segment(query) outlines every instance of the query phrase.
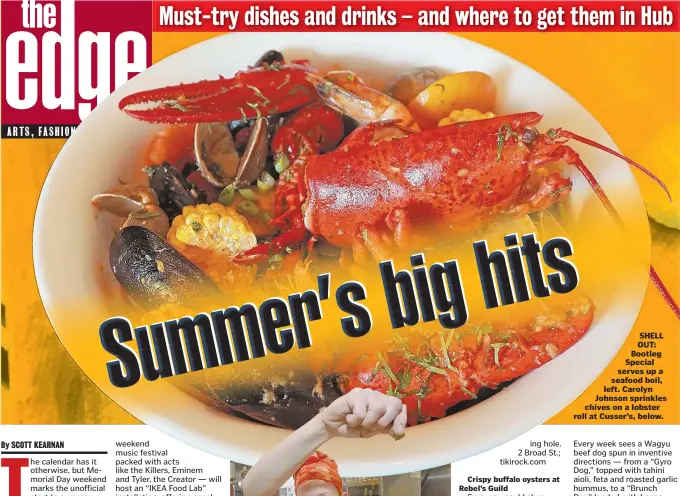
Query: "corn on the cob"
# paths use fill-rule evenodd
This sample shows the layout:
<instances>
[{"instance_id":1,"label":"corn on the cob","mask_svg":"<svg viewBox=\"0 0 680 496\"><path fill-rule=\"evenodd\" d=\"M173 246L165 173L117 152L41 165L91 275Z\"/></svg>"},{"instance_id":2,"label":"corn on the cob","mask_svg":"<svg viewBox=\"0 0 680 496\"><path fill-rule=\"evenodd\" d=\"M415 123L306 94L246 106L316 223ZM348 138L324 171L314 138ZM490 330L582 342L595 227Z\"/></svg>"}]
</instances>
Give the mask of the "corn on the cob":
<instances>
[{"instance_id":1,"label":"corn on the cob","mask_svg":"<svg viewBox=\"0 0 680 496\"><path fill-rule=\"evenodd\" d=\"M496 116L491 112L483 113L475 109L463 109L461 110L453 110L448 116L441 119L438 124L439 127L461 122L488 119Z\"/></svg>"},{"instance_id":2,"label":"corn on the cob","mask_svg":"<svg viewBox=\"0 0 680 496\"><path fill-rule=\"evenodd\" d=\"M225 291L248 287L253 281L257 270L255 266L242 266L234 264L231 260L236 256L257 245L257 239L247 220L235 210L217 203L183 207L182 214L175 218L168 233L168 242L208 275Z\"/></svg>"}]
</instances>

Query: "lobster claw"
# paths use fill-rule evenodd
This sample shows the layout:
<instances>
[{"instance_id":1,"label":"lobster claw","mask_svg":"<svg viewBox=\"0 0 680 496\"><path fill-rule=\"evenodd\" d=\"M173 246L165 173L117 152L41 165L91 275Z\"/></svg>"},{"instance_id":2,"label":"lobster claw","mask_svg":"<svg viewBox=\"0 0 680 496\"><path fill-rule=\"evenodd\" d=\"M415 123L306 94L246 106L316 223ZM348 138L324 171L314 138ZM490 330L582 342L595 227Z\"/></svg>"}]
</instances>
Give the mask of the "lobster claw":
<instances>
[{"instance_id":1,"label":"lobster claw","mask_svg":"<svg viewBox=\"0 0 680 496\"><path fill-rule=\"evenodd\" d=\"M172 86L135 93L123 98L119 103L119 109L132 117L146 122L171 124L225 122L250 119L258 117L278 114L298 108L318 99L317 93L312 84L307 81L306 76L311 68L306 65L295 64L281 65L275 64L255 68L237 73L234 77Z\"/></svg>"}]
</instances>

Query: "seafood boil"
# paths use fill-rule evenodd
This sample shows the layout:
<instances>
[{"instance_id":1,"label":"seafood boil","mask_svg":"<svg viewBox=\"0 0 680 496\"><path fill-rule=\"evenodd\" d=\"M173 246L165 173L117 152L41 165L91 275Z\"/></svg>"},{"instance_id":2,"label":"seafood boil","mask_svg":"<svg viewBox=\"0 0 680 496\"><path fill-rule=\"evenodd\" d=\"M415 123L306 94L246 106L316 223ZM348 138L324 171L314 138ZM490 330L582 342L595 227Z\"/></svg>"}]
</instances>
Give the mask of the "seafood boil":
<instances>
[{"instance_id":1,"label":"seafood boil","mask_svg":"<svg viewBox=\"0 0 680 496\"><path fill-rule=\"evenodd\" d=\"M133 303L153 313L166 305L181 305L192 297L306 276L329 263L343 267L383 261L413 245L431 242L438 233L467 234L503 218L528 218L552 208L569 195L574 185L561 171L565 165L579 170L617 224L622 222L602 188L567 141L577 141L610 153L646 173L664 189L663 183L639 164L589 139L560 128L538 132L542 116L535 112L507 115L495 115L496 83L481 71L440 74L434 68L414 68L378 89L350 70L318 71L306 60L288 60L279 52L269 51L251 67L228 78L179 85L132 94L119 101L119 109L139 121L168 124L146 159L147 185L119 185L92 198L94 207L124 219L110 247L112 272ZM257 376L237 385L215 373L194 384L204 401L231 414L286 428L298 428L334 399L358 386L400 397L408 408L410 425L441 418L481 400L568 350L588 332L597 311L587 296L574 295L517 321L476 323L432 334L416 330L394 333L394 342L384 349L360 355L348 353L335 360L331 369L307 369L287 377ZM679 318L680 311L652 268L651 277Z\"/></svg>"}]
</instances>

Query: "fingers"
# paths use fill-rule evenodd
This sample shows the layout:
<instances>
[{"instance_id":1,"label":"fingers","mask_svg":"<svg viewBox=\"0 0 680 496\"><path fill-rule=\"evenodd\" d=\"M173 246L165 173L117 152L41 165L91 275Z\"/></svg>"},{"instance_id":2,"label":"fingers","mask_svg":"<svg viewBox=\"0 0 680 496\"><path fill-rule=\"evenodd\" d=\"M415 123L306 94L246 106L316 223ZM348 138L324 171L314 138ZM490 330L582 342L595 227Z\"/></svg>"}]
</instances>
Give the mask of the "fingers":
<instances>
[{"instance_id":1,"label":"fingers","mask_svg":"<svg viewBox=\"0 0 680 496\"><path fill-rule=\"evenodd\" d=\"M362 424L367 414L368 406L368 400L372 391L360 389L353 389L347 396L347 402L351 412L346 417L347 424L351 427L356 427Z\"/></svg>"},{"instance_id":2,"label":"fingers","mask_svg":"<svg viewBox=\"0 0 680 496\"><path fill-rule=\"evenodd\" d=\"M335 428L339 429L336 434L347 437L371 437L377 434L389 433L396 439L401 438L404 434L407 422L407 409L400 399L374 390L357 388L351 391L343 397L343 413L338 412L344 421Z\"/></svg>"},{"instance_id":3,"label":"fingers","mask_svg":"<svg viewBox=\"0 0 680 496\"><path fill-rule=\"evenodd\" d=\"M379 420L383 417L387 415L387 406L382 402L370 402L369 405L368 411L361 425L365 429L369 429L376 428Z\"/></svg>"},{"instance_id":4,"label":"fingers","mask_svg":"<svg viewBox=\"0 0 680 496\"><path fill-rule=\"evenodd\" d=\"M396 417L393 422L392 426L391 433L396 436L402 436L404 435L407 422L407 410L406 405L402 404L400 413Z\"/></svg>"},{"instance_id":5,"label":"fingers","mask_svg":"<svg viewBox=\"0 0 680 496\"><path fill-rule=\"evenodd\" d=\"M392 424L394 420L402 411L402 402L398 398L386 395L375 391L371 391L372 395L368 396L368 408L367 413L361 425L363 429L386 430Z\"/></svg>"},{"instance_id":6,"label":"fingers","mask_svg":"<svg viewBox=\"0 0 680 496\"><path fill-rule=\"evenodd\" d=\"M390 401L386 407L386 411L384 415L377 421L376 426L380 429L385 430L390 427L405 407L397 398L393 398L398 401Z\"/></svg>"}]
</instances>

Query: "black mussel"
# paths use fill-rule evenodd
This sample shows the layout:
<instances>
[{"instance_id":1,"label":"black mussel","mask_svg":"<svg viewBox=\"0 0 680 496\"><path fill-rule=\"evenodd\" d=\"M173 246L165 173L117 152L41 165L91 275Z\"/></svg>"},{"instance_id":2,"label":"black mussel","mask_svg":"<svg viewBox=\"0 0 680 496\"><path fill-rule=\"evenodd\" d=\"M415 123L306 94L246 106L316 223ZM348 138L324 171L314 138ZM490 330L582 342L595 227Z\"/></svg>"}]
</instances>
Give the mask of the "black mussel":
<instances>
[{"instance_id":1,"label":"black mussel","mask_svg":"<svg viewBox=\"0 0 680 496\"><path fill-rule=\"evenodd\" d=\"M507 381L499 385L498 387L493 389L484 387L478 391L476 398L461 402L458 403L446 411L447 416L457 413L472 407L490 398L514 382L514 380Z\"/></svg>"},{"instance_id":2,"label":"black mussel","mask_svg":"<svg viewBox=\"0 0 680 496\"><path fill-rule=\"evenodd\" d=\"M291 371L287 374L268 374L250 371L247 380L236 380L232 377L213 375L207 382L213 397L217 397L231 409L265 424L291 429L297 429L306 423L341 395L336 383L336 376L332 375L323 377L302 371Z\"/></svg>"},{"instance_id":3,"label":"black mussel","mask_svg":"<svg viewBox=\"0 0 680 496\"><path fill-rule=\"evenodd\" d=\"M282 126L285 121L285 114L273 114L266 117L270 137L273 137L281 126ZM288 113L293 115L297 112Z\"/></svg>"},{"instance_id":4,"label":"black mussel","mask_svg":"<svg viewBox=\"0 0 680 496\"><path fill-rule=\"evenodd\" d=\"M232 133L235 134L242 129L247 128L250 124L250 120L235 120L237 121L232 121L227 124Z\"/></svg>"},{"instance_id":5,"label":"black mussel","mask_svg":"<svg viewBox=\"0 0 680 496\"><path fill-rule=\"evenodd\" d=\"M166 304L180 304L217 293L218 289L209 277L160 237L144 227L130 226L124 228L117 233L110 246L109 258L113 274L133 300L143 308L151 309Z\"/></svg>"},{"instance_id":6,"label":"black mussel","mask_svg":"<svg viewBox=\"0 0 680 496\"><path fill-rule=\"evenodd\" d=\"M165 164L152 166L145 169L149 178L149 186L157 195L160 207L164 210L171 222L177 215L181 214L183 207L196 204L201 203L205 193L200 191L194 186L174 167L167 163L163 163Z\"/></svg>"},{"instance_id":7,"label":"black mussel","mask_svg":"<svg viewBox=\"0 0 680 496\"><path fill-rule=\"evenodd\" d=\"M199 171L199 168L196 162L188 162L183 165L181 172L181 175L186 178L187 178L192 174L195 172Z\"/></svg>"},{"instance_id":8,"label":"black mussel","mask_svg":"<svg viewBox=\"0 0 680 496\"><path fill-rule=\"evenodd\" d=\"M271 65L275 63L282 64L284 63L284 58L283 54L275 50L269 50L261 56L258 60L255 65L257 67L263 66L264 64Z\"/></svg>"}]
</instances>

